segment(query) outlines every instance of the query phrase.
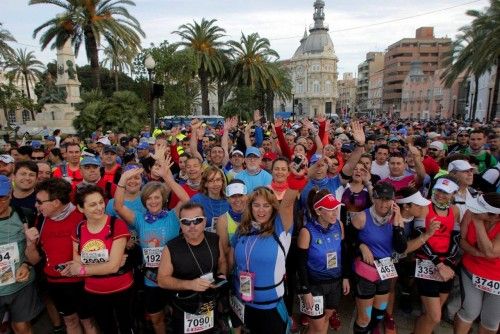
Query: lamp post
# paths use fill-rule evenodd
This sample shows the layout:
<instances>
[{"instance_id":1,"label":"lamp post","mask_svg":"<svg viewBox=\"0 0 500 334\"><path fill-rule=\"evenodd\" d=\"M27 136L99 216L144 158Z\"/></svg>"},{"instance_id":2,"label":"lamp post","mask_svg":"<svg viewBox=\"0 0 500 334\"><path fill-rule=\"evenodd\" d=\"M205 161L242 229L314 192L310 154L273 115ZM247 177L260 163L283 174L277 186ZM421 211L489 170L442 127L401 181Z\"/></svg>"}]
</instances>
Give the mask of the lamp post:
<instances>
[{"instance_id":1,"label":"lamp post","mask_svg":"<svg viewBox=\"0 0 500 334\"><path fill-rule=\"evenodd\" d=\"M149 100L151 104L150 121L150 126L151 136L152 136L155 129L155 125L156 109L153 92L153 89L152 74L154 70L155 66L155 61L151 55L148 55L145 60L144 64L148 72L149 86Z\"/></svg>"}]
</instances>

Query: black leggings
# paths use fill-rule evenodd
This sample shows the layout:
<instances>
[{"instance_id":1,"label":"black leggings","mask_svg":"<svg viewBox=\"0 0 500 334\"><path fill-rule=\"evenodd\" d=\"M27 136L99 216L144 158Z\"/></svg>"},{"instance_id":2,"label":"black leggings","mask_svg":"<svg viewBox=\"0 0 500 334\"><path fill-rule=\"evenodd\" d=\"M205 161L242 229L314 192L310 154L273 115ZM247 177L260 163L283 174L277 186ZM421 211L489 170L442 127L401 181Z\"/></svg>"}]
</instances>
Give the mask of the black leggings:
<instances>
[{"instance_id":1,"label":"black leggings","mask_svg":"<svg viewBox=\"0 0 500 334\"><path fill-rule=\"evenodd\" d=\"M283 320L278 312L277 308L269 309L257 309L249 306L245 306L245 326L247 327L251 334L285 334L287 325Z\"/></svg>"},{"instance_id":2,"label":"black leggings","mask_svg":"<svg viewBox=\"0 0 500 334\"><path fill-rule=\"evenodd\" d=\"M133 295L133 289L129 287L129 289L115 293L99 295L100 294L88 294L90 303L94 310L95 318L97 324L100 329L101 333L112 334L133 334L133 322L131 312L131 303Z\"/></svg>"}]
</instances>

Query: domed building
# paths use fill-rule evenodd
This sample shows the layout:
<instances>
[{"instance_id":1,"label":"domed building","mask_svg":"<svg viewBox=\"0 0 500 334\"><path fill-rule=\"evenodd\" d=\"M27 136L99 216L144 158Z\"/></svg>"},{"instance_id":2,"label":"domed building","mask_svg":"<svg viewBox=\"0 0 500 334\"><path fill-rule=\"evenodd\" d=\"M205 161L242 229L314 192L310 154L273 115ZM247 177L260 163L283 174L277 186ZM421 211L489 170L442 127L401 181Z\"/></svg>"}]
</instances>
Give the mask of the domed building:
<instances>
[{"instance_id":1,"label":"domed building","mask_svg":"<svg viewBox=\"0 0 500 334\"><path fill-rule=\"evenodd\" d=\"M293 89L295 108L295 115L299 117L313 117L319 113L323 113L329 116L335 113L338 95L337 88L337 80L338 76L337 67L338 58L335 54L333 42L328 32L329 30L328 26L324 24L325 17L324 8L326 3L322 0L316 0L314 3L314 13L313 15L314 23L309 30L309 34L305 31L298 48L291 59L282 62L290 71L291 78L293 83ZM274 110L281 111L292 111L292 101L276 101L280 105Z\"/></svg>"}]
</instances>

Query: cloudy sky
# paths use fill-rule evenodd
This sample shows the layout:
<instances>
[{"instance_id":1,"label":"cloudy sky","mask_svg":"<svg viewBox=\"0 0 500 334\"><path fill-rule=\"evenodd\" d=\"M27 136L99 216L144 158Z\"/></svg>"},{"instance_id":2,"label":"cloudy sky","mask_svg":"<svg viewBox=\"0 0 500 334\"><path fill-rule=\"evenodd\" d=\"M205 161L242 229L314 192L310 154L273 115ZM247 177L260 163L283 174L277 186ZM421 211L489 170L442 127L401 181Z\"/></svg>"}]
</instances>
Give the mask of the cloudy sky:
<instances>
[{"instance_id":1,"label":"cloudy sky","mask_svg":"<svg viewBox=\"0 0 500 334\"><path fill-rule=\"evenodd\" d=\"M487 0L326 0L325 14L326 19L339 61L339 72L356 72L358 64L364 60L367 51L384 51L387 46L405 37L413 37L417 28L423 26L434 26L436 37L454 37L459 27L469 23L470 19L464 12L469 9L482 9L489 5ZM292 56L306 27L313 23L313 0L136 0L136 7L130 8L130 12L138 19L147 36L143 43L144 47L166 40L173 42L178 40L178 36L171 34L179 25L203 18L215 18L226 31L228 39L238 39L242 32L246 34L257 32L263 37L270 39L272 48L278 51L282 60ZM60 11L58 7L47 5L27 6L28 0L0 0L0 22L12 33L19 43L11 46L35 50L38 58L45 63L55 59L55 51L48 49L41 51L37 40L32 38L32 32L37 26L53 17ZM80 64L87 63L83 47L76 62Z\"/></svg>"}]
</instances>

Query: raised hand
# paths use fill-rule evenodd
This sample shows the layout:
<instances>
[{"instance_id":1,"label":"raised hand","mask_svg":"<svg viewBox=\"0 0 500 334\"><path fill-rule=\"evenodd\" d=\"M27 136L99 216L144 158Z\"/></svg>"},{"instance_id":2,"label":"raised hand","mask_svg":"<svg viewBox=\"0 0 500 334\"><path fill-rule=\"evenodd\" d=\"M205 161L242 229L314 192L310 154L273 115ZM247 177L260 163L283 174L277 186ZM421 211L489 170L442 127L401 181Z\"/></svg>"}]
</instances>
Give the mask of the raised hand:
<instances>
[{"instance_id":1,"label":"raised hand","mask_svg":"<svg viewBox=\"0 0 500 334\"><path fill-rule=\"evenodd\" d=\"M362 125L358 122L360 121L352 121L351 124L351 132L354 139L358 145L364 145L365 143L365 134Z\"/></svg>"},{"instance_id":2,"label":"raised hand","mask_svg":"<svg viewBox=\"0 0 500 334\"><path fill-rule=\"evenodd\" d=\"M282 127L283 123L283 122L282 118L278 117L275 120L275 124L274 122L275 127Z\"/></svg>"}]
</instances>

